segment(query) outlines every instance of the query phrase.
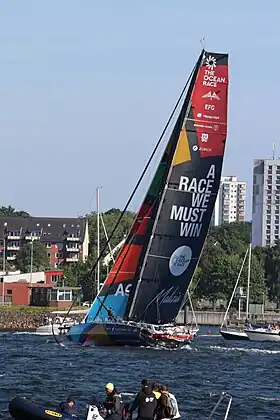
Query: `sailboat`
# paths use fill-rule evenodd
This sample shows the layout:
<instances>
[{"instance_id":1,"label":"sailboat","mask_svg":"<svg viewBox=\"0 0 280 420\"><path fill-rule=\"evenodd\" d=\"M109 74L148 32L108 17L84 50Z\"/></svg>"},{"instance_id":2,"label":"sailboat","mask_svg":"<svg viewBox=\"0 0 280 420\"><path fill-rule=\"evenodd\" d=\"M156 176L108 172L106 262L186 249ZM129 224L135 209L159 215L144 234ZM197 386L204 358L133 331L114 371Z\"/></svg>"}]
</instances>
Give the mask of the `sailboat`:
<instances>
[{"instance_id":1,"label":"sailboat","mask_svg":"<svg viewBox=\"0 0 280 420\"><path fill-rule=\"evenodd\" d=\"M246 305L246 320L249 316L249 310L250 288L251 262L252 248L251 242L247 250L242 263L238 276L231 298L227 309L219 332L225 339L230 340L250 340L244 328L243 329L231 328L225 328L224 325L230 307L238 285L243 268L248 254L248 273L247 282ZM239 320L240 318L240 299L239 301Z\"/></svg>"},{"instance_id":2,"label":"sailboat","mask_svg":"<svg viewBox=\"0 0 280 420\"><path fill-rule=\"evenodd\" d=\"M67 335L68 339L75 343L102 345L118 345L145 346L154 343L173 343L187 339L187 330L184 338L177 338L174 323L179 312L185 303L189 286L198 263L208 231L220 183L225 147L227 131L228 61L228 54L208 52L203 49L193 69L180 104L174 126L150 186L129 233L102 287L90 308L83 322L71 327Z\"/></svg>"}]
</instances>

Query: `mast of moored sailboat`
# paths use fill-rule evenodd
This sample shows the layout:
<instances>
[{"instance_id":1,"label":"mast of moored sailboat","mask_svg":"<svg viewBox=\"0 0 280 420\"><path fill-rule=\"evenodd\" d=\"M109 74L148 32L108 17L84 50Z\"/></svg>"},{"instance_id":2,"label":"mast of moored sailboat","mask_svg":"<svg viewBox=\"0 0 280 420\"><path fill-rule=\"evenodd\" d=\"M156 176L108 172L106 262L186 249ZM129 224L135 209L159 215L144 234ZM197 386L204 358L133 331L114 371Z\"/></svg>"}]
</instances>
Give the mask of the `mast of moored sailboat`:
<instances>
[{"instance_id":1,"label":"mast of moored sailboat","mask_svg":"<svg viewBox=\"0 0 280 420\"><path fill-rule=\"evenodd\" d=\"M98 295L100 287L100 261L99 257L100 253L100 212L99 204L100 198L99 194L100 192L100 187L97 187L96 190L96 197L97 215L97 257L98 261L97 266L97 295Z\"/></svg>"},{"instance_id":2,"label":"mast of moored sailboat","mask_svg":"<svg viewBox=\"0 0 280 420\"><path fill-rule=\"evenodd\" d=\"M248 319L249 315L249 307L250 289L250 281L251 263L252 245L252 243L250 243L249 248L248 265L248 271L247 284L247 288L246 305L246 319Z\"/></svg>"}]
</instances>

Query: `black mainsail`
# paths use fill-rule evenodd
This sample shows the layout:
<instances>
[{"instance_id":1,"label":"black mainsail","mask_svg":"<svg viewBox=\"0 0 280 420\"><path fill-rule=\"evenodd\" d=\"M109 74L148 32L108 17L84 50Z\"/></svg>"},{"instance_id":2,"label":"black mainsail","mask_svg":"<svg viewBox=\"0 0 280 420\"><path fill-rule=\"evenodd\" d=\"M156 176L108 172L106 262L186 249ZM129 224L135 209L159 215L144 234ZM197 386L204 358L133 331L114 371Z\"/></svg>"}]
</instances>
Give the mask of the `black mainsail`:
<instances>
[{"instance_id":1,"label":"black mainsail","mask_svg":"<svg viewBox=\"0 0 280 420\"><path fill-rule=\"evenodd\" d=\"M187 95L164 153L165 164L164 180L158 193L158 203L150 215L149 228L150 234L143 252L139 258L137 271L139 278L137 283L131 291L125 319L152 324L163 324L173 322L185 300L186 293L199 260L209 227L220 183L227 131L228 60L228 55L202 51L197 67L194 72Z\"/></svg>"}]
</instances>

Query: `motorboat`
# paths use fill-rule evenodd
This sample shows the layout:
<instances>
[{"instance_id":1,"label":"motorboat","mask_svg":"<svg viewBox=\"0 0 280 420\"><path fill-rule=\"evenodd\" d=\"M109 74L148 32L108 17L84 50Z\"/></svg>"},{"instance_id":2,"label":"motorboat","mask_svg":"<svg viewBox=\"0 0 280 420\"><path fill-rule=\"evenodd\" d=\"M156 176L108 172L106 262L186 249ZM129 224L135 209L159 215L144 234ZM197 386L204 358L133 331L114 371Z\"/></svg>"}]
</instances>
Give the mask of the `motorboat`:
<instances>
[{"instance_id":1,"label":"motorboat","mask_svg":"<svg viewBox=\"0 0 280 420\"><path fill-rule=\"evenodd\" d=\"M58 316L54 319L50 318L46 318L44 321L43 325L40 325L36 330L35 334L42 335L62 335L67 334L68 330L76 323L72 318L65 318Z\"/></svg>"},{"instance_id":2,"label":"motorboat","mask_svg":"<svg viewBox=\"0 0 280 420\"><path fill-rule=\"evenodd\" d=\"M268 341L273 342L280 342L280 329L278 328L274 328L267 327L269 328L251 328L245 329L245 331L250 341L264 342Z\"/></svg>"},{"instance_id":3,"label":"motorboat","mask_svg":"<svg viewBox=\"0 0 280 420\"><path fill-rule=\"evenodd\" d=\"M223 338L227 339L228 340L249 340L247 333L246 334L245 330L240 329L228 328L220 328L220 330L219 331Z\"/></svg>"}]
</instances>

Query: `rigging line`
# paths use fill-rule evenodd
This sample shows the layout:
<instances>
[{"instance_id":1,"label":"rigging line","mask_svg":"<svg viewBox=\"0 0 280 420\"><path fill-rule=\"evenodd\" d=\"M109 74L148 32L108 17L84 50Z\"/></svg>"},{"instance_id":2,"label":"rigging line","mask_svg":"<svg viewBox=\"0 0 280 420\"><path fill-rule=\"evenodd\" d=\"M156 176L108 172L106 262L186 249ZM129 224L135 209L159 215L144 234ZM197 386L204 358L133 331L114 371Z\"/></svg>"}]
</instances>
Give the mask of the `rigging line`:
<instances>
[{"instance_id":1,"label":"rigging line","mask_svg":"<svg viewBox=\"0 0 280 420\"><path fill-rule=\"evenodd\" d=\"M108 238L105 244L95 262L89 272L89 275L92 275L98 264L98 263L103 256L107 248L108 244L111 240L117 229L134 196L138 189L158 149L174 115L178 107L190 81L195 70L197 66L197 62L196 62L185 84L175 105L163 130L156 144L152 153L145 166L143 171L134 188L124 208ZM67 312L62 322L64 322L80 295L81 295L82 291L80 291L74 299Z\"/></svg>"}]
</instances>

